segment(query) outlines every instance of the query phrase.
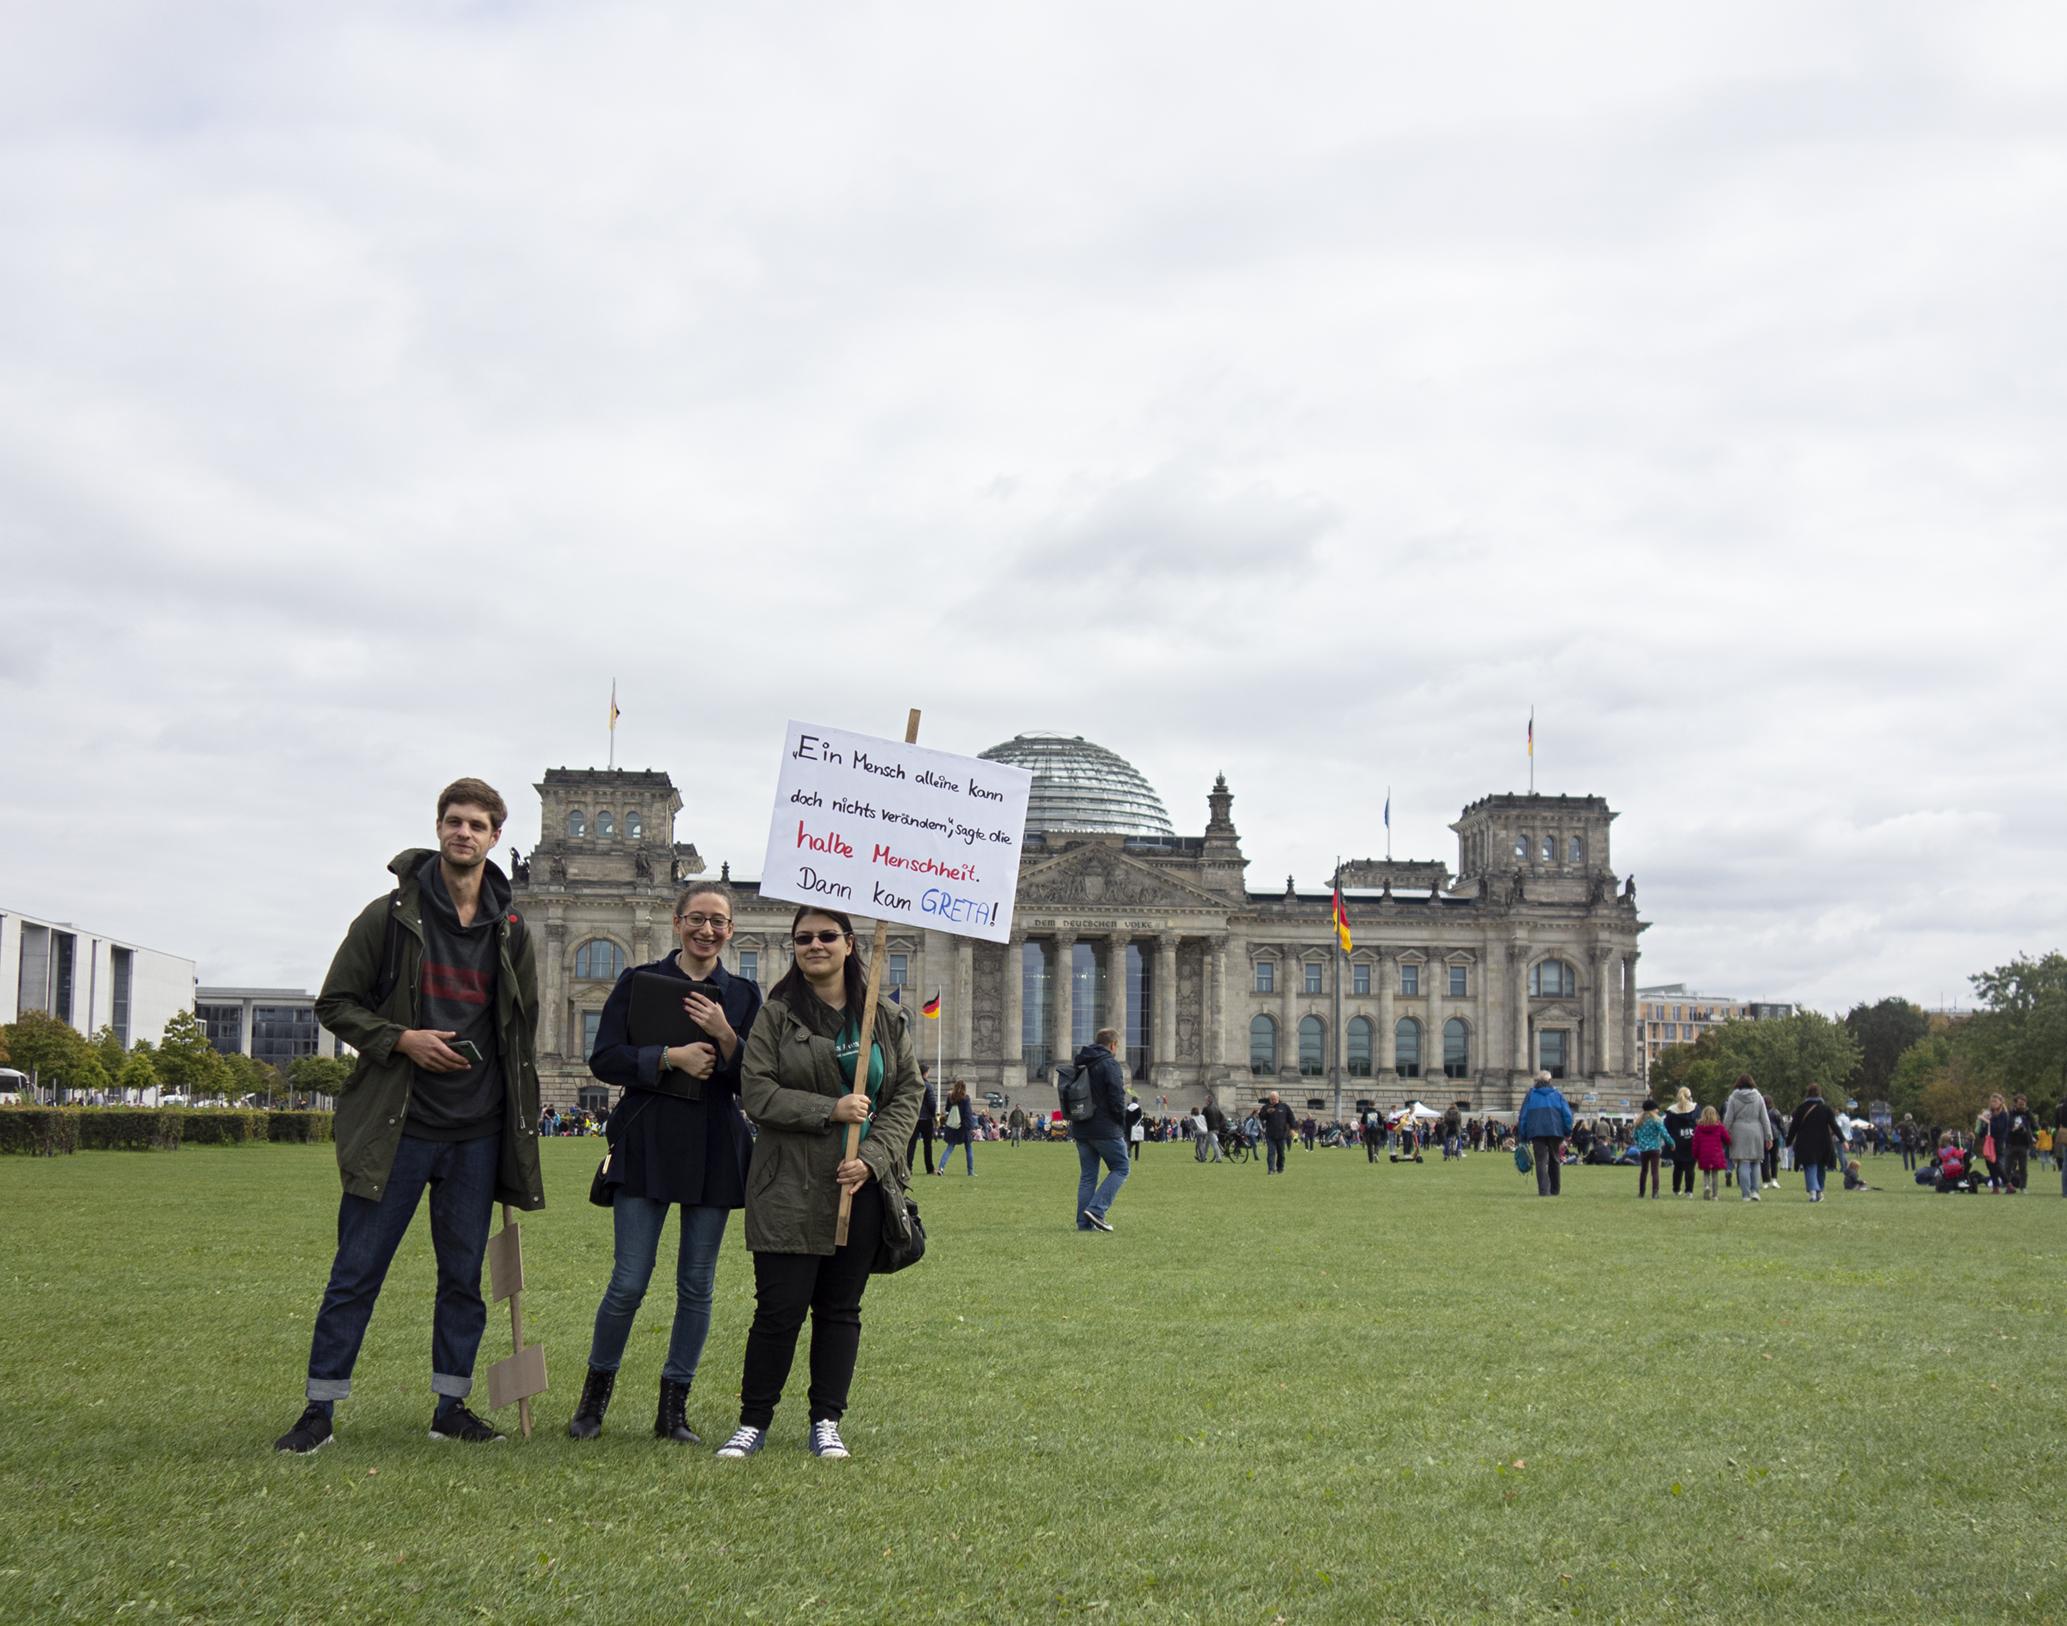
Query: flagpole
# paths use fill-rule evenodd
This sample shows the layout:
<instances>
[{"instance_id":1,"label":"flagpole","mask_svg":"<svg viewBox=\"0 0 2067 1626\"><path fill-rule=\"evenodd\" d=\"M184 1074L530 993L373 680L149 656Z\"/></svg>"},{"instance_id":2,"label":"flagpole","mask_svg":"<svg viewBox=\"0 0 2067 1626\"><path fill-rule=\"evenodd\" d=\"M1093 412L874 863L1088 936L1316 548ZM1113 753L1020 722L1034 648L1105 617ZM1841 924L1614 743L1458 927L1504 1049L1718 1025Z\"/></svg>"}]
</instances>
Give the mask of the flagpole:
<instances>
[{"instance_id":1,"label":"flagpole","mask_svg":"<svg viewBox=\"0 0 2067 1626\"><path fill-rule=\"evenodd\" d=\"M1527 741L1529 776L1529 792L1532 797L1534 793L1533 727L1533 704L1531 707Z\"/></svg>"},{"instance_id":2,"label":"flagpole","mask_svg":"<svg viewBox=\"0 0 2067 1626\"><path fill-rule=\"evenodd\" d=\"M609 741L607 764L609 770L614 771L614 730L619 713L615 697L615 681L613 677L612 683L608 729Z\"/></svg>"},{"instance_id":3,"label":"flagpole","mask_svg":"<svg viewBox=\"0 0 2067 1626\"><path fill-rule=\"evenodd\" d=\"M1333 1021L1330 1052L1333 1079L1334 1119L1338 1124L1341 1119L1341 1058L1345 1042L1342 1024L1342 982L1344 962L1341 945L1342 930L1340 908L1341 866L1338 852L1335 868L1333 892L1336 901L1331 907L1331 934L1333 941Z\"/></svg>"},{"instance_id":4,"label":"flagpole","mask_svg":"<svg viewBox=\"0 0 2067 1626\"><path fill-rule=\"evenodd\" d=\"M1385 815L1386 855L1388 864L1391 860L1390 789L1389 784L1386 792Z\"/></svg>"}]
</instances>

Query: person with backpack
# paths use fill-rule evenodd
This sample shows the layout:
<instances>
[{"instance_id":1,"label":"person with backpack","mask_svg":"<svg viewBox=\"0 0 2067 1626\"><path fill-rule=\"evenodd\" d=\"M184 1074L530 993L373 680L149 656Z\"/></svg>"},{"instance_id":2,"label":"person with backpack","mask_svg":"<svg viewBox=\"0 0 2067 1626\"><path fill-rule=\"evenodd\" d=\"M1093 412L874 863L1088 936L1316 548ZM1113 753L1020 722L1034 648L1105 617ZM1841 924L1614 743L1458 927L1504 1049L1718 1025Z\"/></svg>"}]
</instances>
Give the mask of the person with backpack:
<instances>
[{"instance_id":1,"label":"person with backpack","mask_svg":"<svg viewBox=\"0 0 2067 1626\"><path fill-rule=\"evenodd\" d=\"M1517 1136L1531 1146L1539 1196L1561 1195L1561 1164L1558 1154L1560 1142L1574 1130L1574 1115L1569 1103L1554 1086L1549 1071L1540 1071L1518 1114Z\"/></svg>"},{"instance_id":2,"label":"person with backpack","mask_svg":"<svg viewBox=\"0 0 2067 1626\"><path fill-rule=\"evenodd\" d=\"M941 1135L943 1148L938 1172L944 1177L951 1164L953 1148L959 1144L964 1149L968 1175L974 1178L973 1143L976 1126L976 1116L964 1081L958 1079L954 1082L942 1111Z\"/></svg>"},{"instance_id":3,"label":"person with backpack","mask_svg":"<svg viewBox=\"0 0 2067 1626\"><path fill-rule=\"evenodd\" d=\"M1121 1039L1117 1029L1103 1028L1094 1035L1094 1042L1078 1051L1059 1086L1072 1140L1076 1143L1081 1168L1076 1205L1078 1231L1113 1231L1108 1212L1130 1171L1130 1157L1125 1135L1129 1101L1124 1068L1115 1054ZM1098 1178L1101 1160L1107 1170L1102 1181Z\"/></svg>"},{"instance_id":4,"label":"person with backpack","mask_svg":"<svg viewBox=\"0 0 2067 1626\"><path fill-rule=\"evenodd\" d=\"M319 1023L359 1053L349 1085L337 1098L334 1145L343 1188L333 1265L313 1329L302 1415L274 1449L295 1454L313 1453L333 1439L334 1404L350 1395L355 1362L392 1260L427 1193L438 1283L432 1329L430 1389L436 1397L430 1439L498 1443L505 1437L465 1406L487 1317L480 1279L496 1202L532 1212L545 1206L535 1127L540 1111L535 1049L539 1005L534 950L506 877L490 860L507 813L501 795L478 778L461 778L440 792L435 821L436 850L406 849L387 866L398 884L359 912L331 964L315 1006Z\"/></svg>"}]
</instances>

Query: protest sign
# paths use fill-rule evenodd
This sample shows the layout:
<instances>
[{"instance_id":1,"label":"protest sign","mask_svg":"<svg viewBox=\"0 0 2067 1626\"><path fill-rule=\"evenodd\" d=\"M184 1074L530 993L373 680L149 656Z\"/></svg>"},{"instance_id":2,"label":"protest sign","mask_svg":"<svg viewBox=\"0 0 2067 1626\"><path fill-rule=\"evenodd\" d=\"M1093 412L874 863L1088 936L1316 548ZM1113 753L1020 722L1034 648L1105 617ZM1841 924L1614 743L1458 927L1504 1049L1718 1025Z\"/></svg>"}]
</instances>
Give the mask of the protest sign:
<instances>
[{"instance_id":1,"label":"protest sign","mask_svg":"<svg viewBox=\"0 0 2067 1626\"><path fill-rule=\"evenodd\" d=\"M1009 936L1032 773L1024 769L794 720L788 724L759 895L821 905L846 913L1003 943Z\"/></svg>"}]
</instances>

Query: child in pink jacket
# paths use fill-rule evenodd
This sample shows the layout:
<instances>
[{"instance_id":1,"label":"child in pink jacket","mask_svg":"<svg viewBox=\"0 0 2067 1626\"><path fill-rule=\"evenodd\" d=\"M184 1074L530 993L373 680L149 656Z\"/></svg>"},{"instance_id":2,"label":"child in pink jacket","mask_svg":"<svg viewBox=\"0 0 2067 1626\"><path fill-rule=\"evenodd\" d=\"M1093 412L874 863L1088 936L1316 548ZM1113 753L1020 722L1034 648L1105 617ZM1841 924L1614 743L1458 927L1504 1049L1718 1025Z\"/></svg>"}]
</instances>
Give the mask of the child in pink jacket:
<instances>
[{"instance_id":1,"label":"child in pink jacket","mask_svg":"<svg viewBox=\"0 0 2067 1626\"><path fill-rule=\"evenodd\" d=\"M1709 1106L1703 1108L1693 1132L1693 1145L1697 1167L1702 1171L1704 1184L1703 1200L1716 1200L1718 1192L1718 1176L1728 1165L1728 1135L1715 1109Z\"/></svg>"}]
</instances>

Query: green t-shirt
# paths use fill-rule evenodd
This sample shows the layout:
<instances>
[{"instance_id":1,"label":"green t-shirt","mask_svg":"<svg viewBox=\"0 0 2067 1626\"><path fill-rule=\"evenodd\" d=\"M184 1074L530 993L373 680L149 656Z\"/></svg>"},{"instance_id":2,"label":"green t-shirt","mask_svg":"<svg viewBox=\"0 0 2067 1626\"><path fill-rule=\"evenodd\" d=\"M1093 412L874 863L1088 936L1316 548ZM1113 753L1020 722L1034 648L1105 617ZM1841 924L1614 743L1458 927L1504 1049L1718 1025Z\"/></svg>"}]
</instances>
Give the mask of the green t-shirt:
<instances>
[{"instance_id":1,"label":"green t-shirt","mask_svg":"<svg viewBox=\"0 0 2067 1626\"><path fill-rule=\"evenodd\" d=\"M836 1058L851 1089L853 1085L859 1044L859 1021L850 1009L835 1041ZM879 1101L884 1077L885 1063L882 1047L872 1033L866 1088L872 1114ZM861 1124L861 1138L866 1139L873 1126L872 1121Z\"/></svg>"}]
</instances>

